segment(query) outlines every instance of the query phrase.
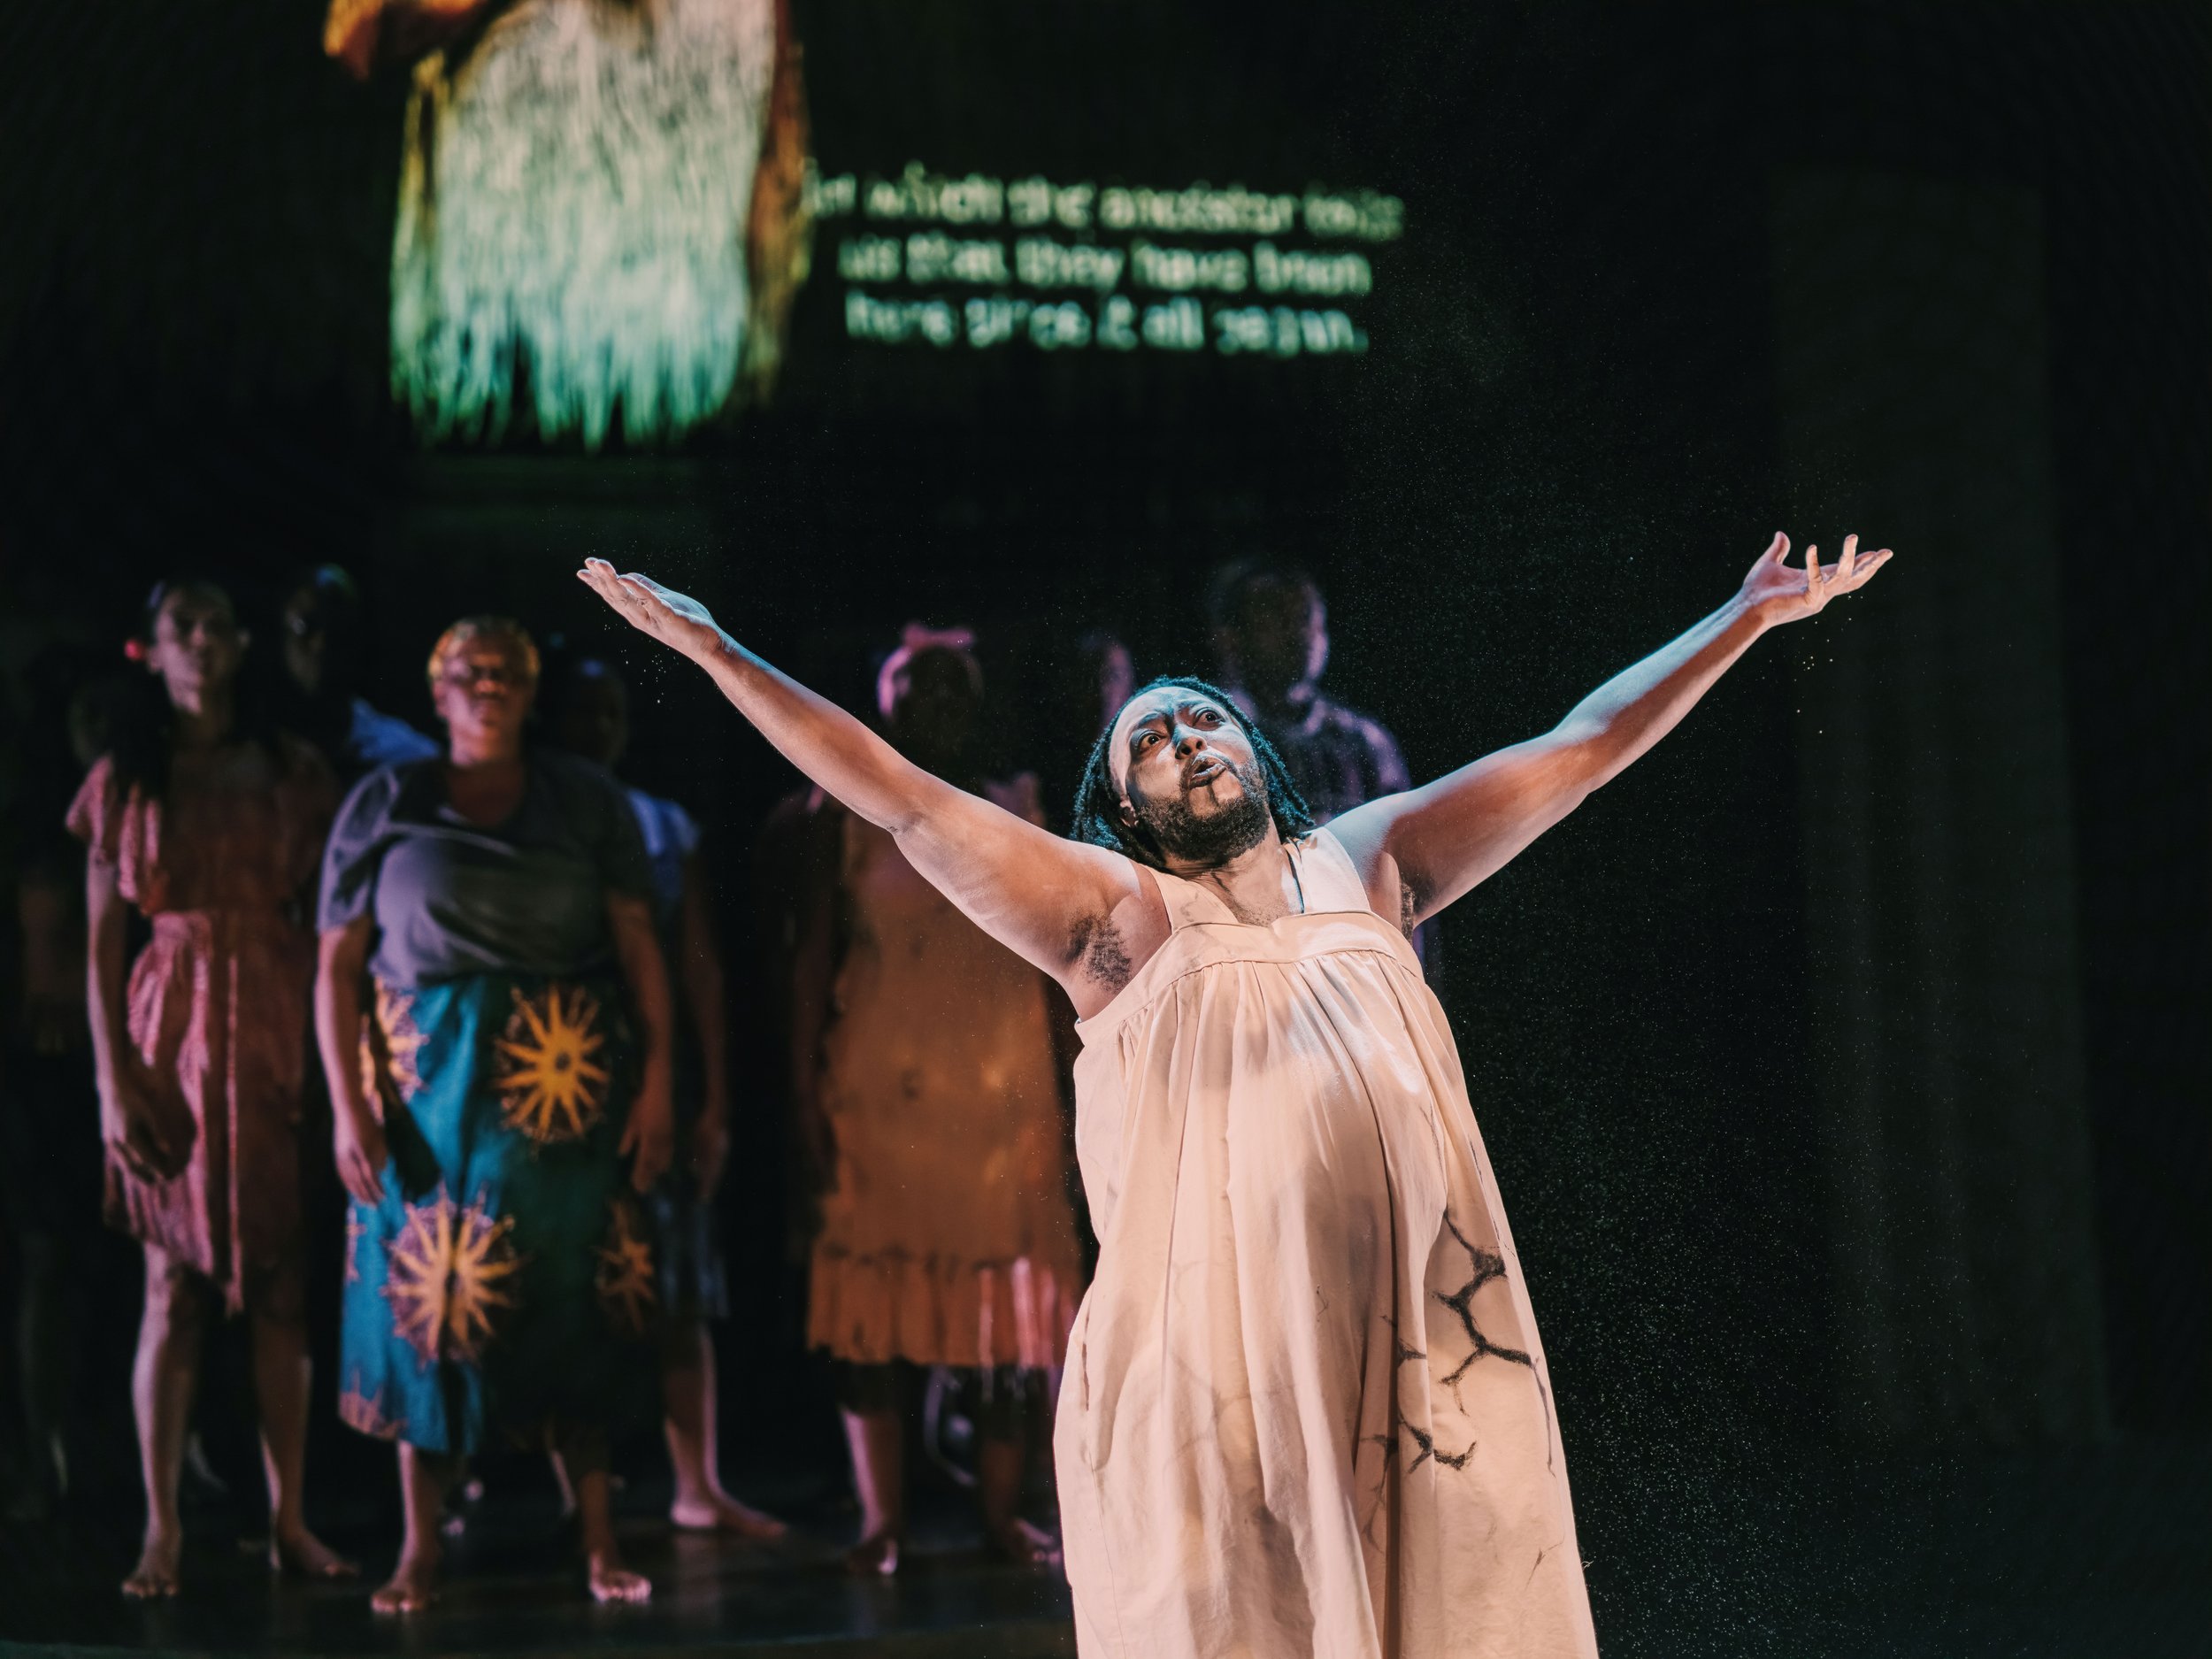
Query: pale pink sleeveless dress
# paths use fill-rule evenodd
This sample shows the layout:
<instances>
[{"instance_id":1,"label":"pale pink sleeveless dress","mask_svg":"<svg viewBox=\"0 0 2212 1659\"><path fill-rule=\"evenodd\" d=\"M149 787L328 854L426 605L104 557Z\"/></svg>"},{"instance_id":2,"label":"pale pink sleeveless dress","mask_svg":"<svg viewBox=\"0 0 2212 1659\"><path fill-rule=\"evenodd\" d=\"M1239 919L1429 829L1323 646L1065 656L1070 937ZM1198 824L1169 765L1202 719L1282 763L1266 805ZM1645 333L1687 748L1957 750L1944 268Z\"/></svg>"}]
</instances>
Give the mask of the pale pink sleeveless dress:
<instances>
[{"instance_id":1,"label":"pale pink sleeveless dress","mask_svg":"<svg viewBox=\"0 0 2212 1659\"><path fill-rule=\"evenodd\" d=\"M1073 1332L1055 1436L1067 1566L1084 1659L1355 1659L1595 1655L1551 1388L1528 1295L1445 1018L1403 937L1372 911L1344 849L1324 829L1293 849L1307 910L1267 926L1241 924L1210 890L1154 872L1173 927L1170 939L1105 1009L1079 1025L1077 1146L1102 1254Z\"/></svg>"}]
</instances>

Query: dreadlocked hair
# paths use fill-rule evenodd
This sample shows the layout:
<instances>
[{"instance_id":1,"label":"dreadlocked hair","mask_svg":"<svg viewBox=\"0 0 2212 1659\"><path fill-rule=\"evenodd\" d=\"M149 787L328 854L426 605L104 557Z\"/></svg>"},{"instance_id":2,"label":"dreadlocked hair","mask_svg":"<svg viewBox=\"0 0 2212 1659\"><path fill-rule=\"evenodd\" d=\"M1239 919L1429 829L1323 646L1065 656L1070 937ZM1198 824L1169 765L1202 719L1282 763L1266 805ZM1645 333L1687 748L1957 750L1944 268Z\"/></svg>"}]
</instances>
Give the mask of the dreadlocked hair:
<instances>
[{"instance_id":1,"label":"dreadlocked hair","mask_svg":"<svg viewBox=\"0 0 2212 1659\"><path fill-rule=\"evenodd\" d=\"M1122 796L1114 784L1108 746L1121 713L1118 710L1092 747L1075 796L1070 839L1103 847L1156 869L1165 869L1164 855L1151 830L1141 820L1132 826L1121 818ZM1166 687L1194 692L1217 704L1241 729L1251 743L1266 787L1270 813L1279 836L1292 842L1311 833L1317 825L1278 750L1256 723L1224 690L1200 678L1171 676L1156 678L1140 688L1137 696Z\"/></svg>"}]
</instances>

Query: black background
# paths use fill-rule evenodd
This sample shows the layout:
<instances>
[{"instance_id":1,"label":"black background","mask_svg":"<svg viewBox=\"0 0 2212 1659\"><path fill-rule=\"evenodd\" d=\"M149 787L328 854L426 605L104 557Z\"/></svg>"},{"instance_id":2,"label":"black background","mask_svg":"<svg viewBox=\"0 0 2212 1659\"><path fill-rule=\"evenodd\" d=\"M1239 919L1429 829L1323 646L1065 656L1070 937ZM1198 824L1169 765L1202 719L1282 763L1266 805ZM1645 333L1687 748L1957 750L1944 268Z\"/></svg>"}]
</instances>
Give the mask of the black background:
<instances>
[{"instance_id":1,"label":"black background","mask_svg":"<svg viewBox=\"0 0 2212 1659\"><path fill-rule=\"evenodd\" d=\"M13 635L116 639L153 574L214 563L269 588L308 557L355 568L380 619L382 700L420 721L419 660L444 620L484 607L601 638L569 571L596 551L700 593L749 643L856 698L869 662L910 616L979 626L1011 760L1041 740L1025 696L1052 642L1097 621L1122 629L1148 673L1196 662L1206 569L1225 553L1273 549L1322 574L1336 635L1332 687L1395 728L1419 777L1549 725L1582 691L1718 603L1776 527L1832 546L1850 526L1795 523L1779 482L1767 220L1776 171L1810 163L2030 186L2043 204L2082 979L2106 1329L2116 1421L2128 1435L2212 1432L2204 1308L2212 1287L2212 1094L2206 539L2212 418L2206 14L2185 6L1271 6L800 5L816 150L826 172L930 168L1156 183L1373 186L1405 198L1408 235L1379 256L1363 360L1281 364L867 347L845 342L825 226L779 399L653 456L521 444L499 456L424 452L387 401L385 309L403 77L358 87L320 57L314 5L240 0L218 9L123 4L16 8L9 24L0 212L0 552ZM1785 663L1767 649L1740 666L1670 742L1451 915L1448 987L1471 1087L1545 1324L1603 1632L1625 1628L1621 1585L1676 1586L1682 1618L1732 1618L1698 1591L1706 1555L1770 1543L1740 1508L1739 1471L1851 1440L1835 1396L1809 1054L1824 1005L1804 965L1804 870ZM794 779L698 686L623 643L643 687L634 774L702 810L719 847L726 915L741 927L750 826ZM733 1192L732 1246L753 1287L725 1352L740 1424L801 1418L833 1459L781 1258L772 1098L741 1085L759 1127ZM1911 582L1914 557L1969 558L2004 582L2005 547L1903 548L1886 581Z\"/></svg>"}]
</instances>

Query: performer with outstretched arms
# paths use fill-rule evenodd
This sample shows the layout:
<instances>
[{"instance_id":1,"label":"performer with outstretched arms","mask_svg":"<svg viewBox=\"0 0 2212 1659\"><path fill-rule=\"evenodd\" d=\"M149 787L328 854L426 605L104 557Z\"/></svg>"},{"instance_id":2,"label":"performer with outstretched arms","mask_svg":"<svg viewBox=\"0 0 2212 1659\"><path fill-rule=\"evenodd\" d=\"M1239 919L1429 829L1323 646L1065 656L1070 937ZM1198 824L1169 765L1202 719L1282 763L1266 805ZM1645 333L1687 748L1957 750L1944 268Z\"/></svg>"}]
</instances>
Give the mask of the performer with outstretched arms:
<instances>
[{"instance_id":1,"label":"performer with outstretched arms","mask_svg":"<svg viewBox=\"0 0 2212 1659\"><path fill-rule=\"evenodd\" d=\"M1529 1299L1448 1029L1405 935L1500 867L1663 736L1759 635L1867 582L1889 550L1789 567L1779 534L1725 605L1586 698L1554 729L1415 789L1375 799L1316 829L1270 743L1224 695L1197 680L1159 680L1129 700L1092 751L1069 841L922 772L856 720L739 647L695 600L594 559L580 575L633 625L696 661L776 749L854 813L891 833L906 858L987 932L1057 980L1080 1016L1077 1147L1102 1252L1071 1337L1055 1440L1067 1566L1086 1659L1589 1655L1596 1651L1551 1392Z\"/></svg>"}]
</instances>

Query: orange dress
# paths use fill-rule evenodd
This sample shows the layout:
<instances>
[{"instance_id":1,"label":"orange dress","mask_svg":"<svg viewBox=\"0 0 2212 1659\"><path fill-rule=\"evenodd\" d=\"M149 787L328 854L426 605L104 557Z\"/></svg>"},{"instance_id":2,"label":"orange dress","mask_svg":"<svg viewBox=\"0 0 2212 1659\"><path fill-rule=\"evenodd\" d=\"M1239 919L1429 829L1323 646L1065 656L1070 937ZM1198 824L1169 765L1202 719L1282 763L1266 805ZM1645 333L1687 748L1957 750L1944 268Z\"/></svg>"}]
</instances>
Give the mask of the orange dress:
<instances>
[{"instance_id":1,"label":"orange dress","mask_svg":"<svg viewBox=\"0 0 2212 1659\"><path fill-rule=\"evenodd\" d=\"M150 920L153 934L129 970L127 1027L129 1041L155 1082L193 1122L194 1139L187 1168L167 1179L142 1181L110 1156L104 1180L108 1222L220 1286L229 1309L297 1296L301 1232L299 1120L315 947L297 905L311 887L335 803L334 781L319 753L287 738L277 758L248 743L176 759L165 799L153 802L136 786L119 790L109 757L90 770L66 818L93 862L113 868L121 894Z\"/></svg>"},{"instance_id":2,"label":"orange dress","mask_svg":"<svg viewBox=\"0 0 2212 1659\"><path fill-rule=\"evenodd\" d=\"M834 1187L825 1197L810 1272L810 1340L845 1361L872 1364L896 1359L967 1367L1058 1366L1081 1286L1061 1098L1042 976L975 926L908 864L887 833L842 813L841 882L850 937L834 982L832 1021L822 1042L822 1102L836 1142ZM1001 803L1022 810L1019 791L1007 790Z\"/></svg>"}]
</instances>

